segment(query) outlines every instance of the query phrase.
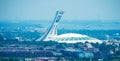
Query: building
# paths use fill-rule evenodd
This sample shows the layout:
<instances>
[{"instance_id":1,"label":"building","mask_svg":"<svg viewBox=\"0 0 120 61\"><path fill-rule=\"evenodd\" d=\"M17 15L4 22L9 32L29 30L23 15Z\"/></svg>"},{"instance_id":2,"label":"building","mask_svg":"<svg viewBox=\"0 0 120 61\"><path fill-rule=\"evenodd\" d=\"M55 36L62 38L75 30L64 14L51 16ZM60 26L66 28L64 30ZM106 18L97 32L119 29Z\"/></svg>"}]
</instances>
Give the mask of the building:
<instances>
[{"instance_id":1,"label":"building","mask_svg":"<svg viewBox=\"0 0 120 61\"><path fill-rule=\"evenodd\" d=\"M52 41L50 40L55 41L56 41L60 43L72 43L83 42L81 43L89 42L94 43L99 42L97 43L102 43L102 41L95 38L90 37L86 35L79 34L75 33L69 33L58 35L57 34L57 28L60 18L61 20L62 14L65 12L61 11L57 11L56 14L56 15L53 22L50 27L46 32L45 34L44 32L44 35L35 41Z\"/></svg>"}]
</instances>

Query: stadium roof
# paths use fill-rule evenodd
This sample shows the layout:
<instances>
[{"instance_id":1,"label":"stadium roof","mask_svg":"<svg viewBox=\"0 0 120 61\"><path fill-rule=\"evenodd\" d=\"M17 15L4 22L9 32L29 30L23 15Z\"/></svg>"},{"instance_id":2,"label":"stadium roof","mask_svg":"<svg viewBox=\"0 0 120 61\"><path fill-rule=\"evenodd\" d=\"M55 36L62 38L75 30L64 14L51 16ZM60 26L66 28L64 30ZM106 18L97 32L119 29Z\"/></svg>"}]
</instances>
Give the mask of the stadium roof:
<instances>
[{"instance_id":1,"label":"stadium roof","mask_svg":"<svg viewBox=\"0 0 120 61\"><path fill-rule=\"evenodd\" d=\"M62 43L75 43L80 42L85 43L85 42L98 43L96 42L101 43L102 43L102 41L95 38L90 37L86 35L79 34L75 33L68 33L64 34L53 36L50 38L45 40L51 40L56 41Z\"/></svg>"}]
</instances>

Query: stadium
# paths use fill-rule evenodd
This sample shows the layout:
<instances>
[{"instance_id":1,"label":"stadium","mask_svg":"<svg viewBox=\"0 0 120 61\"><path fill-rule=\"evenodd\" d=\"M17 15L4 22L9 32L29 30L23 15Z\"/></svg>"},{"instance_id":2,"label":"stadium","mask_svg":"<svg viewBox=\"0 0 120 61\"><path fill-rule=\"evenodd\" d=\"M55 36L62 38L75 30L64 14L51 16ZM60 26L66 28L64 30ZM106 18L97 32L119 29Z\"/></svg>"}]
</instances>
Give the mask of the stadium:
<instances>
[{"instance_id":1,"label":"stadium","mask_svg":"<svg viewBox=\"0 0 120 61\"><path fill-rule=\"evenodd\" d=\"M61 11L57 11L56 14L56 15L53 22L50 27L46 32L47 33L43 33L45 34L41 36L43 37L41 37L35 41L55 41L61 43L76 43L80 42L84 43L87 42L95 43L99 42L97 43L102 43L102 41L95 38L90 37L86 35L79 34L75 33L67 33L59 35L57 35L57 28L60 18L61 20L62 14L65 12Z\"/></svg>"}]
</instances>

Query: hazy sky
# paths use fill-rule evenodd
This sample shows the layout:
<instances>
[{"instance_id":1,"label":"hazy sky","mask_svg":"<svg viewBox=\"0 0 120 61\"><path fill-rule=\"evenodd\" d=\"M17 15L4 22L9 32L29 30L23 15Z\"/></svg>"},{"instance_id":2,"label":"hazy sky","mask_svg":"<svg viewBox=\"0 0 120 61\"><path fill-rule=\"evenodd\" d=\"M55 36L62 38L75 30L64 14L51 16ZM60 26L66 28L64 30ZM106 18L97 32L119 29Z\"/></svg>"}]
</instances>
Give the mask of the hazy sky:
<instances>
[{"instance_id":1,"label":"hazy sky","mask_svg":"<svg viewBox=\"0 0 120 61\"><path fill-rule=\"evenodd\" d=\"M64 16L63 14L63 19L66 20L116 20L120 19L120 0L0 0L0 20L4 19L11 20L15 20L17 17L17 19L26 20L50 20L54 18L55 11L60 10L66 11L65 12Z\"/></svg>"}]
</instances>

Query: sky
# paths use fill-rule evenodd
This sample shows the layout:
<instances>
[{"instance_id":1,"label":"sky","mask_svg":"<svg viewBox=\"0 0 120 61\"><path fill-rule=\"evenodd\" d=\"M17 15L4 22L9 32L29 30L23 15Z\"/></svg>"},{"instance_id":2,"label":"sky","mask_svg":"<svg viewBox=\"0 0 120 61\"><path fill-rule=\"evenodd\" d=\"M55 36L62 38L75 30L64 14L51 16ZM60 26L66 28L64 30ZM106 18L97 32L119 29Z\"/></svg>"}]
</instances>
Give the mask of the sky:
<instances>
[{"instance_id":1,"label":"sky","mask_svg":"<svg viewBox=\"0 0 120 61\"><path fill-rule=\"evenodd\" d=\"M0 0L0 20L17 20L15 19L22 20L52 20L54 18L55 14L56 11L59 10L63 10L64 12L63 18L61 19L68 20L119 20L120 18L120 0Z\"/></svg>"}]
</instances>

